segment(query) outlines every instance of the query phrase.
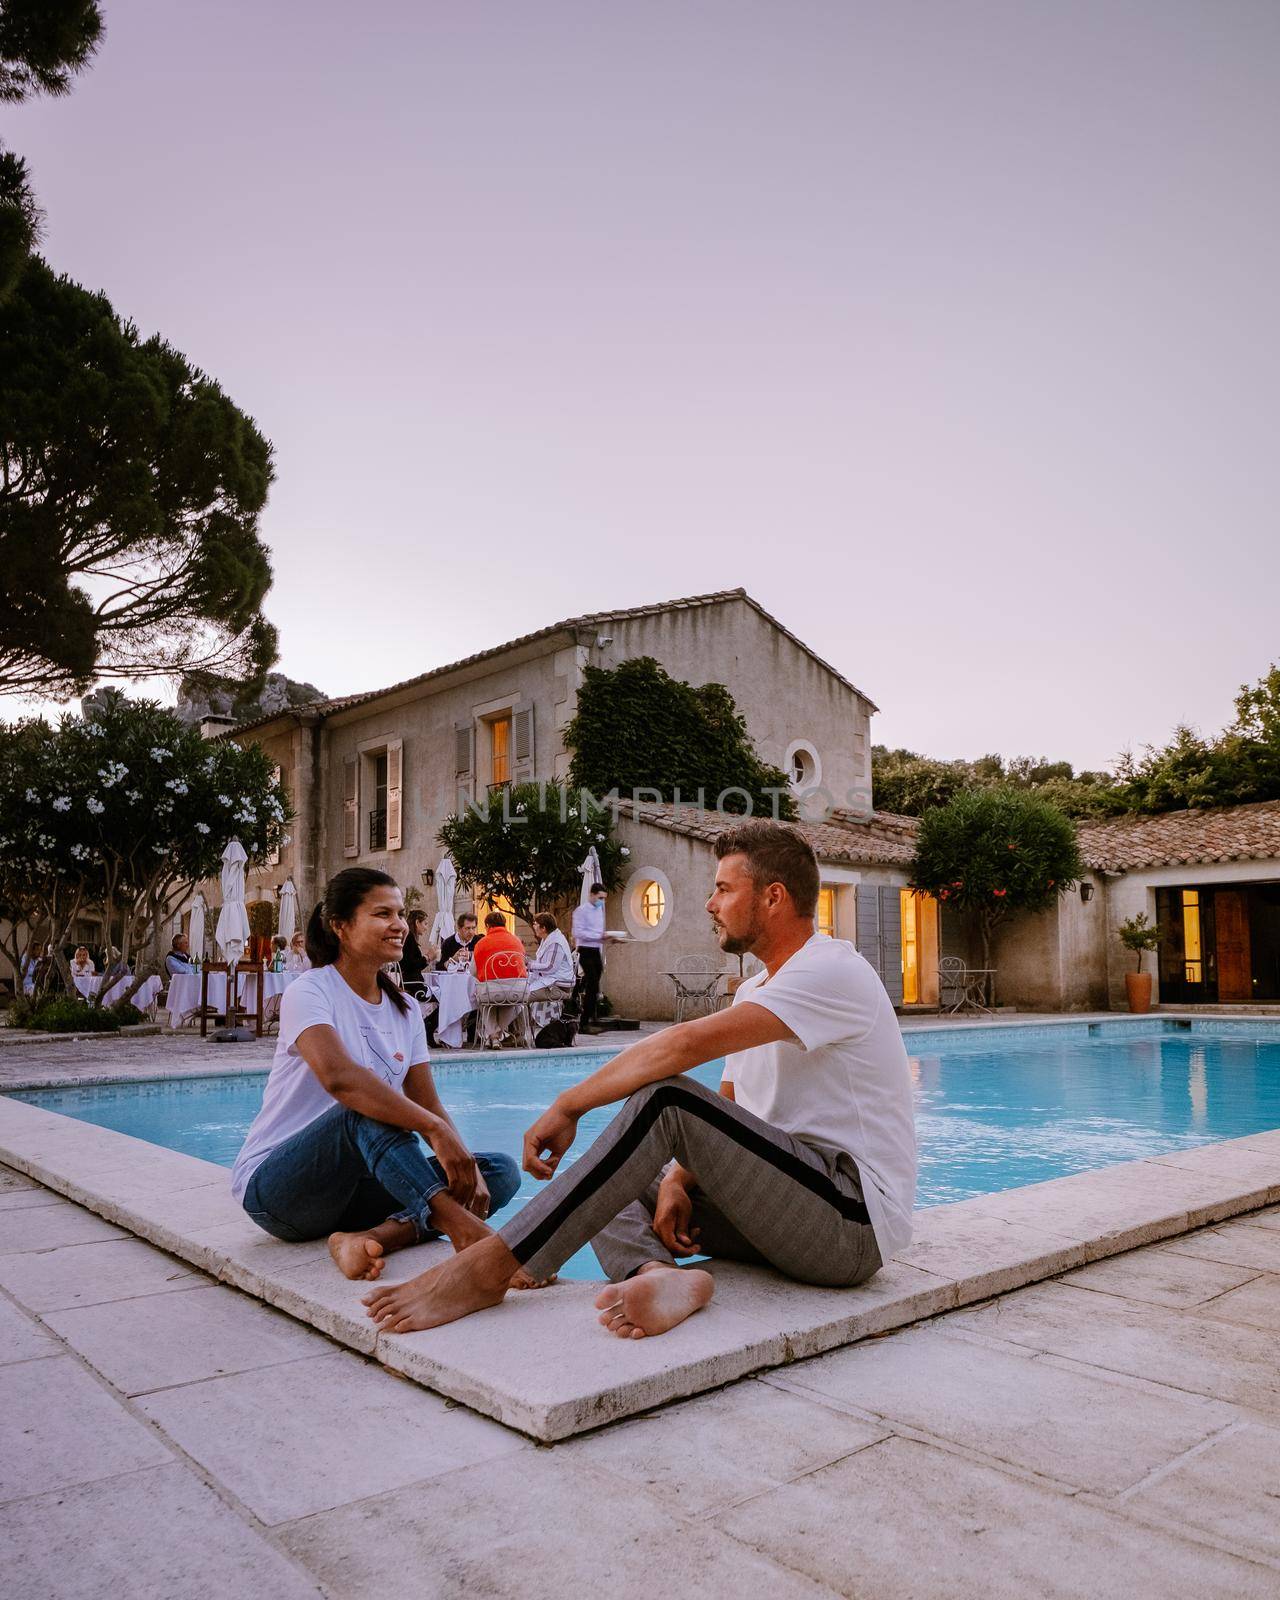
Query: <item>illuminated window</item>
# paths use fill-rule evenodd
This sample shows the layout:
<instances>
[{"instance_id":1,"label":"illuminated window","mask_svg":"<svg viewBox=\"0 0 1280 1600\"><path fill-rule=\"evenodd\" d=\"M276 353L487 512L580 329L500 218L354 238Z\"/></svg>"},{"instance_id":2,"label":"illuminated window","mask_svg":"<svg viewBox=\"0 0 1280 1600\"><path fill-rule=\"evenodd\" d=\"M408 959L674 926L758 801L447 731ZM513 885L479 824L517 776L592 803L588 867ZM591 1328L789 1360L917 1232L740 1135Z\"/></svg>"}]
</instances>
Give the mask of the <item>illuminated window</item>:
<instances>
[{"instance_id":1,"label":"illuminated window","mask_svg":"<svg viewBox=\"0 0 1280 1600\"><path fill-rule=\"evenodd\" d=\"M511 719L507 717L493 722L491 726L492 773L491 782L494 786L505 785L510 781L510 751Z\"/></svg>"},{"instance_id":2,"label":"illuminated window","mask_svg":"<svg viewBox=\"0 0 1280 1600\"><path fill-rule=\"evenodd\" d=\"M660 923L665 912L666 902L664 891L657 882L651 880L644 885L639 896L639 908L641 919L650 926L655 927Z\"/></svg>"},{"instance_id":3,"label":"illuminated window","mask_svg":"<svg viewBox=\"0 0 1280 1600\"><path fill-rule=\"evenodd\" d=\"M816 918L817 931L834 939L836 932L835 889L830 887L822 887L819 893Z\"/></svg>"},{"instance_id":4,"label":"illuminated window","mask_svg":"<svg viewBox=\"0 0 1280 1600\"><path fill-rule=\"evenodd\" d=\"M903 889L900 893L901 931L901 954L904 1004L918 1004L920 997L919 944L919 904L917 896L911 890Z\"/></svg>"},{"instance_id":5,"label":"illuminated window","mask_svg":"<svg viewBox=\"0 0 1280 1600\"><path fill-rule=\"evenodd\" d=\"M499 912L503 917L508 931L514 933L516 925L516 916L508 901L502 897L497 897L493 899L481 901L477 912L481 933L485 932L484 924L486 916L491 912Z\"/></svg>"},{"instance_id":6,"label":"illuminated window","mask_svg":"<svg viewBox=\"0 0 1280 1600\"><path fill-rule=\"evenodd\" d=\"M1198 984L1203 981L1203 965L1199 893L1194 890L1182 890L1183 928L1184 940L1185 982Z\"/></svg>"}]
</instances>

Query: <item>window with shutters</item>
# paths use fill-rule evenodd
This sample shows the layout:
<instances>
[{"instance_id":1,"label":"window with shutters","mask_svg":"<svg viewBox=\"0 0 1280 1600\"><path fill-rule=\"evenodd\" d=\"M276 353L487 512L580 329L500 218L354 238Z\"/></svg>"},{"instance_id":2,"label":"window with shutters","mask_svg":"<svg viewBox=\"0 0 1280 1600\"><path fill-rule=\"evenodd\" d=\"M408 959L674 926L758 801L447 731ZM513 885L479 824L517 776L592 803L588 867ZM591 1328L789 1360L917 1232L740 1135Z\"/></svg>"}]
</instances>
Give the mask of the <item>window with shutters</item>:
<instances>
[{"instance_id":1,"label":"window with shutters","mask_svg":"<svg viewBox=\"0 0 1280 1600\"><path fill-rule=\"evenodd\" d=\"M388 740L385 745L362 748L362 790L366 798L363 810L363 848L372 853L402 848L403 790L403 740Z\"/></svg>"}]
</instances>

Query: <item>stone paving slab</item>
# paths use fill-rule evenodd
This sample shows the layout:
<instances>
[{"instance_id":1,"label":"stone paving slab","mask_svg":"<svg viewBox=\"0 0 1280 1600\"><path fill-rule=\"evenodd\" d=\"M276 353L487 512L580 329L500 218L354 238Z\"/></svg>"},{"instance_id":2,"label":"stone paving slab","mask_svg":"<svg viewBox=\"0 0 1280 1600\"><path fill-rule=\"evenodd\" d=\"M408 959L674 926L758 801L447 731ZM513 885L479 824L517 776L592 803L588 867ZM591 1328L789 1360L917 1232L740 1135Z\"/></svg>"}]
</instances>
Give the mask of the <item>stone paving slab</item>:
<instances>
[{"instance_id":1,"label":"stone paving slab","mask_svg":"<svg viewBox=\"0 0 1280 1600\"><path fill-rule=\"evenodd\" d=\"M1184 1231L1189 1227L1269 1205L1280 1197L1280 1132L1216 1146L1213 1159L1194 1171L1149 1160L918 1212L916 1242L867 1285L842 1291L793 1286L762 1269L724 1262L715 1266L719 1292L709 1308L658 1341L619 1342L595 1324L592 1286L567 1282L547 1291L510 1297L504 1305L445 1328L403 1336L379 1334L360 1302L368 1287L344 1280L331 1268L323 1242L289 1246L258 1231L231 1197L224 1168L0 1096L0 1158L119 1226L426 1386L541 1440L556 1440L747 1375L830 1350ZM398 1256L387 1277L405 1278L448 1251L441 1243ZM0 1282L22 1297L30 1256L0 1256ZM1233 1145L1248 1155L1251 1169L1243 1179L1231 1174ZM127 1250L133 1240L73 1245L76 1250ZM90 1289L102 1300L125 1298L130 1290L103 1284ZM192 1288L173 1265L176 1288ZM56 1309L47 1299L33 1309Z\"/></svg>"},{"instance_id":2,"label":"stone paving slab","mask_svg":"<svg viewBox=\"0 0 1280 1600\"><path fill-rule=\"evenodd\" d=\"M0 1416L5 1447L0 1452L0 1502L60 1489L171 1460L168 1450L145 1426L121 1410L102 1387L71 1359L61 1356L0 1365ZM49 1397L56 1393L61 1404L52 1407Z\"/></svg>"},{"instance_id":3,"label":"stone paving slab","mask_svg":"<svg viewBox=\"0 0 1280 1600\"><path fill-rule=\"evenodd\" d=\"M1132 1512L1160 1515L1170 1522L1195 1529L1278 1562L1280 1556L1280 1430L1256 1424L1241 1424L1221 1434L1205 1447L1173 1463L1168 1470L1127 1498L1126 1508ZM1277 1590L1280 1594L1280 1577L1277 1573Z\"/></svg>"},{"instance_id":4,"label":"stone paving slab","mask_svg":"<svg viewBox=\"0 0 1280 1600\"><path fill-rule=\"evenodd\" d=\"M532 1447L495 1423L412 1386L386 1382L386 1374L347 1352L332 1352L279 1366L231 1375L144 1396L138 1406L192 1457L224 1483L267 1525L306 1516L478 1463L529 1451Z\"/></svg>"},{"instance_id":5,"label":"stone paving slab","mask_svg":"<svg viewBox=\"0 0 1280 1600\"><path fill-rule=\"evenodd\" d=\"M1094 1367L1143 1378L1257 1410L1269 1420L1280 1422L1280 1370L1274 1334L1259 1328L1215 1320L1196 1313L1146 1305L1060 1283L1039 1284L976 1309L958 1312L953 1326L1076 1360Z\"/></svg>"},{"instance_id":6,"label":"stone paving slab","mask_svg":"<svg viewBox=\"0 0 1280 1600\"><path fill-rule=\"evenodd\" d=\"M1152 1304L1183 1308L1200 1305L1255 1278L1261 1269L1237 1266L1176 1252L1173 1248L1161 1246L1095 1262L1080 1271L1068 1274L1060 1281L1079 1287L1113 1293ZM1280 1247L1276 1253L1280 1266Z\"/></svg>"},{"instance_id":7,"label":"stone paving slab","mask_svg":"<svg viewBox=\"0 0 1280 1600\"><path fill-rule=\"evenodd\" d=\"M1123 1380L1039 1360L1034 1352L974 1343L947 1331L946 1321L847 1349L770 1378L797 1392L838 1400L886 1424L903 1424L1077 1489L1112 1495L1133 1487L1156 1468L1224 1429L1236 1417L1232 1408L1173 1390L1119 1389ZM1122 1431L1115 1427L1116 1411L1123 1405L1129 1422Z\"/></svg>"},{"instance_id":8,"label":"stone paving slab","mask_svg":"<svg viewBox=\"0 0 1280 1600\"><path fill-rule=\"evenodd\" d=\"M814 1582L708 1526L665 1517L644 1489L541 1451L533 1457L509 1457L295 1523L281 1531L282 1542L341 1600L383 1600L406 1592L406 1575L411 1573L412 1593L436 1600L528 1600L532 1597L599 1597L603 1600L654 1600L657 1596L690 1597L768 1596L768 1600L833 1600L840 1592Z\"/></svg>"},{"instance_id":9,"label":"stone paving slab","mask_svg":"<svg viewBox=\"0 0 1280 1600\"><path fill-rule=\"evenodd\" d=\"M1278 1572L1169 1533L1137 1525L1102 1509L924 1442L893 1437L718 1516L715 1525L751 1547L843 1595L888 1600L952 1600L959 1596L983 1596L990 1600L1191 1600L1275 1600Z\"/></svg>"},{"instance_id":10,"label":"stone paving slab","mask_svg":"<svg viewBox=\"0 0 1280 1600\"><path fill-rule=\"evenodd\" d=\"M127 1397L330 1352L333 1347L320 1335L224 1286L208 1284L179 1292L149 1295L44 1313L43 1322Z\"/></svg>"},{"instance_id":11,"label":"stone paving slab","mask_svg":"<svg viewBox=\"0 0 1280 1600\"><path fill-rule=\"evenodd\" d=\"M180 1600L234 1596L236 1600L314 1600L322 1594L319 1583L259 1536L186 1468L171 1463L7 1505L0 1522L0 1566L11 1600Z\"/></svg>"}]
</instances>

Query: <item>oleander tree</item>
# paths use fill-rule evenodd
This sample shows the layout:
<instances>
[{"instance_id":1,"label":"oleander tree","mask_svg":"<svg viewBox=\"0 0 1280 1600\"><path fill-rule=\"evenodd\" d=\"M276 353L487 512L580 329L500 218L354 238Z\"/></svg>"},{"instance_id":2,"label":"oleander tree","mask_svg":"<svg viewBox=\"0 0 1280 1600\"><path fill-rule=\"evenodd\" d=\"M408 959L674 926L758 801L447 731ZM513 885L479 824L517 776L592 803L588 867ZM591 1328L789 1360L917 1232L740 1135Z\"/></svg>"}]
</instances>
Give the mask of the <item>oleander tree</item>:
<instances>
[{"instance_id":1,"label":"oleander tree","mask_svg":"<svg viewBox=\"0 0 1280 1600\"><path fill-rule=\"evenodd\" d=\"M989 968L992 935L998 926L1013 915L1048 910L1084 873L1073 823L1054 806L1030 792L1006 788L961 791L946 804L926 811L920 821L910 886L975 917L982 944L982 965Z\"/></svg>"},{"instance_id":2,"label":"oleander tree","mask_svg":"<svg viewBox=\"0 0 1280 1600\"><path fill-rule=\"evenodd\" d=\"M504 900L521 920L528 922L535 913L579 894L582 864L593 847L597 851L604 887L614 889L620 882L628 850L613 837L611 814L583 799L580 791L532 782L511 787L484 807L470 808L447 819L438 834L438 842L449 852L461 881L470 884L490 900Z\"/></svg>"},{"instance_id":3,"label":"oleander tree","mask_svg":"<svg viewBox=\"0 0 1280 1600\"><path fill-rule=\"evenodd\" d=\"M56 728L36 719L0 730L0 755L9 756L0 770L0 891L7 905L19 910L28 942L36 929L47 929L57 967L69 992L73 989L61 948L77 915L94 910L103 918L106 941L136 966L132 993L159 964L162 923L202 880L219 875L223 850L232 837L239 838L251 866L265 861L286 842L291 806L261 748L207 740L158 704L104 695L85 716L65 716ZM10 960L19 958L15 935Z\"/></svg>"}]
</instances>

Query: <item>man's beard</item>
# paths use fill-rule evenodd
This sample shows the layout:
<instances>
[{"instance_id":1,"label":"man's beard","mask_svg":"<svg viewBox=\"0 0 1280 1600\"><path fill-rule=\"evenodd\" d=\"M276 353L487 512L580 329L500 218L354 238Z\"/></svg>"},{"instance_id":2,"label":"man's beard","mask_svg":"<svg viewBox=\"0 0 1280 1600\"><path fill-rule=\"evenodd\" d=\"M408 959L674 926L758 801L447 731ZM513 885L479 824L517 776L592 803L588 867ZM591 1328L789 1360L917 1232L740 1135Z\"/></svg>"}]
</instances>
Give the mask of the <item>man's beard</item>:
<instances>
[{"instance_id":1,"label":"man's beard","mask_svg":"<svg viewBox=\"0 0 1280 1600\"><path fill-rule=\"evenodd\" d=\"M722 925L717 924L719 945L723 952L733 955L739 956L751 953L761 931L759 926L754 920L746 931L737 935L729 935Z\"/></svg>"}]
</instances>

